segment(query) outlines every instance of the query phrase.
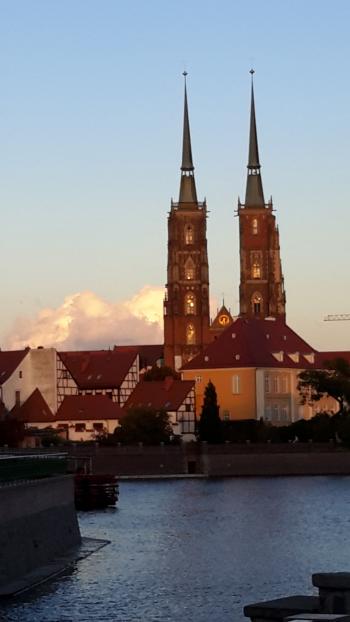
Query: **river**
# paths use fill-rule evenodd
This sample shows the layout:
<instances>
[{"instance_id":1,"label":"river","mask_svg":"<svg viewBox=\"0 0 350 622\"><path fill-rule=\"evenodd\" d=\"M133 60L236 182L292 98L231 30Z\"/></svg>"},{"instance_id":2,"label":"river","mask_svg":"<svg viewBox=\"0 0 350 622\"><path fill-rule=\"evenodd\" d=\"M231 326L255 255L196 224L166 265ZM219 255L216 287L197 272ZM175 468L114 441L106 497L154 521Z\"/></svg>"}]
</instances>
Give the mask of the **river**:
<instances>
[{"instance_id":1,"label":"river","mask_svg":"<svg viewBox=\"0 0 350 622\"><path fill-rule=\"evenodd\" d=\"M321 571L350 571L350 477L342 477L257 478L138 481L121 483L118 508L101 512L81 513L79 518L82 535L107 539L112 543L77 564L74 568L59 578L0 607L0 619L9 622L107 621L112 622L243 622L243 605L260 600L295 593L313 593L310 574Z\"/></svg>"}]
</instances>

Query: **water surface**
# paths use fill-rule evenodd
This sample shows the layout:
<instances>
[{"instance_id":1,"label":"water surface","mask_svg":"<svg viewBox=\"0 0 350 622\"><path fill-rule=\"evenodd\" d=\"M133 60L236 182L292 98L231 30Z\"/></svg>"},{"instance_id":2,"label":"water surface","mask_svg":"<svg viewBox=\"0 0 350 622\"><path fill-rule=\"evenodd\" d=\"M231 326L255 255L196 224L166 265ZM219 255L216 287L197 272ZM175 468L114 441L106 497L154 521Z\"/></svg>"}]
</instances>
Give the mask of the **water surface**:
<instances>
[{"instance_id":1,"label":"water surface","mask_svg":"<svg viewBox=\"0 0 350 622\"><path fill-rule=\"evenodd\" d=\"M350 477L305 477L301 478L244 478L240 479L121 482L118 510L79 514L82 535L110 539L111 544L79 563L62 577L0 608L0 620L12 622L100 621L133 622L143 621L206 622L243 622L243 605L262 599L297 593L313 593L311 573L321 571L350 571Z\"/></svg>"}]
</instances>

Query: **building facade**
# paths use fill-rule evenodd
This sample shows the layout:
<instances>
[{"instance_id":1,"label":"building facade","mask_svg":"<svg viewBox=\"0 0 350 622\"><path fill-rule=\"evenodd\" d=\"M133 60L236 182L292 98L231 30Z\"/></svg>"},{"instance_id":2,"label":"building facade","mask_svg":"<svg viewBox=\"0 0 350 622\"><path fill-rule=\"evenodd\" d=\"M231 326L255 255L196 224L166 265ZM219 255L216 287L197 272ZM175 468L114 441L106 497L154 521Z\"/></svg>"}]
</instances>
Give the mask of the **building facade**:
<instances>
[{"instance_id":1,"label":"building facade","mask_svg":"<svg viewBox=\"0 0 350 622\"><path fill-rule=\"evenodd\" d=\"M286 317L286 300L280 254L279 233L274 214L272 199L266 204L264 197L260 166L256 124L253 80L251 90L251 106L248 169L245 203L238 202L238 209L240 244L240 316L247 317Z\"/></svg>"},{"instance_id":2,"label":"building facade","mask_svg":"<svg viewBox=\"0 0 350 622\"><path fill-rule=\"evenodd\" d=\"M206 231L207 209L206 202L198 203L194 174L189 123L186 84L185 84L184 118L183 135L183 148L179 200L177 204L172 201L168 221L168 257L166 293L164 303L164 351L165 365L177 369L200 352L210 342L209 329L209 276Z\"/></svg>"},{"instance_id":3,"label":"building facade","mask_svg":"<svg viewBox=\"0 0 350 622\"><path fill-rule=\"evenodd\" d=\"M320 401L314 404L302 404L298 388L298 374L305 370L322 369L322 356L290 328L282 318L238 318L202 353L183 367L182 374L184 379L195 381L197 416L199 418L206 386L210 380L216 388L221 418L225 420L262 419L276 425L287 425L301 418L307 419L320 411L337 412L338 406L334 399L326 396Z\"/></svg>"}]
</instances>

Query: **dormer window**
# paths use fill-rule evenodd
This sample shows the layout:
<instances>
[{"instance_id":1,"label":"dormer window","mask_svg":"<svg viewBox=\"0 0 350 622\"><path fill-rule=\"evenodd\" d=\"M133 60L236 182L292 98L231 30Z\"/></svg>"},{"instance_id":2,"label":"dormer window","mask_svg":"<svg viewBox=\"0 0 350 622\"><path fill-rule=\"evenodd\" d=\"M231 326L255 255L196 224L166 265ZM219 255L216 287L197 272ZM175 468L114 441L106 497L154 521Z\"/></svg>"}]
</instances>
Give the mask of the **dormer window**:
<instances>
[{"instance_id":1,"label":"dormer window","mask_svg":"<svg viewBox=\"0 0 350 622\"><path fill-rule=\"evenodd\" d=\"M190 225L186 225L185 230L185 241L186 245L188 245L193 244L194 240L194 236L193 227Z\"/></svg>"}]
</instances>

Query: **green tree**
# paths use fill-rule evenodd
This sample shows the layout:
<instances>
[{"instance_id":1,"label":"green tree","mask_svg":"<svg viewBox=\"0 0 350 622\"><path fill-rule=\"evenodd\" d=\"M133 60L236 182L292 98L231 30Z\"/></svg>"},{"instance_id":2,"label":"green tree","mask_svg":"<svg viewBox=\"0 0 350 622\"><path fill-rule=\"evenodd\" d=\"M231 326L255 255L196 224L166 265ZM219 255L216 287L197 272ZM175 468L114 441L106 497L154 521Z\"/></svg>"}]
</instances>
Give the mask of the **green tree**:
<instances>
[{"instance_id":1,"label":"green tree","mask_svg":"<svg viewBox=\"0 0 350 622\"><path fill-rule=\"evenodd\" d=\"M307 370L299 374L298 389L302 399L302 403L311 403L315 401L319 401L323 396L329 396L333 398L338 402L339 408L338 412L343 414L348 411L350 403L350 364L345 360L341 358L336 359L325 362L325 369L321 370Z\"/></svg>"},{"instance_id":2,"label":"green tree","mask_svg":"<svg viewBox=\"0 0 350 622\"><path fill-rule=\"evenodd\" d=\"M219 414L219 407L217 403L217 395L215 387L210 380L205 389L204 398L198 429L199 440L214 444L222 442L222 423Z\"/></svg>"},{"instance_id":3,"label":"green tree","mask_svg":"<svg viewBox=\"0 0 350 622\"><path fill-rule=\"evenodd\" d=\"M116 441L126 444L133 444L142 443L146 445L156 445L162 442L169 442L173 433L171 424L169 422L169 416L165 410L157 410L152 408L140 407L130 408L120 422L120 426L116 428L114 434Z\"/></svg>"}]
</instances>

